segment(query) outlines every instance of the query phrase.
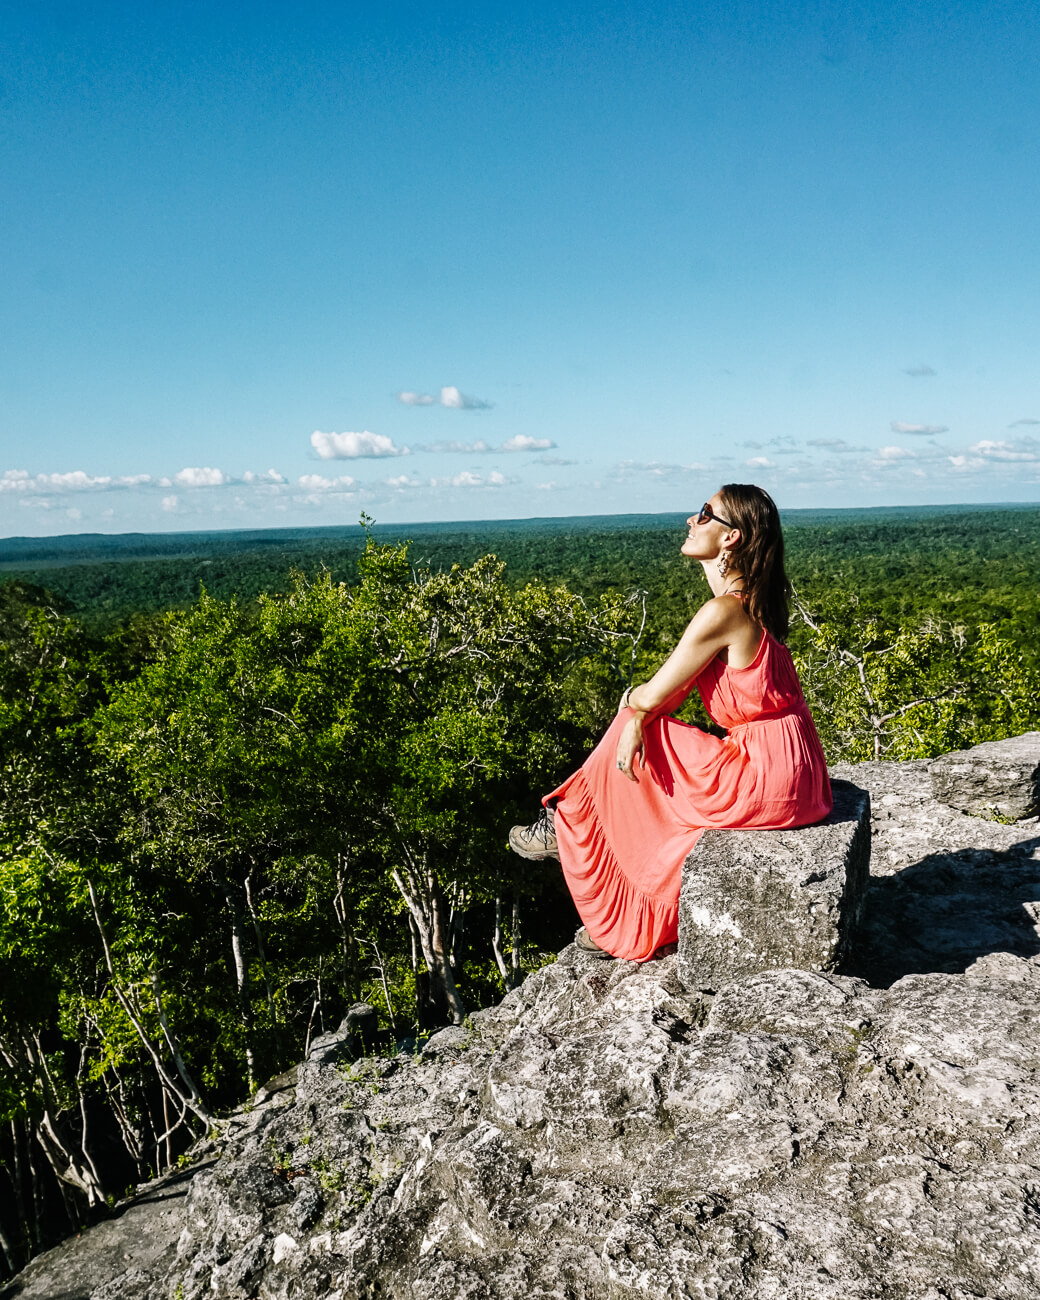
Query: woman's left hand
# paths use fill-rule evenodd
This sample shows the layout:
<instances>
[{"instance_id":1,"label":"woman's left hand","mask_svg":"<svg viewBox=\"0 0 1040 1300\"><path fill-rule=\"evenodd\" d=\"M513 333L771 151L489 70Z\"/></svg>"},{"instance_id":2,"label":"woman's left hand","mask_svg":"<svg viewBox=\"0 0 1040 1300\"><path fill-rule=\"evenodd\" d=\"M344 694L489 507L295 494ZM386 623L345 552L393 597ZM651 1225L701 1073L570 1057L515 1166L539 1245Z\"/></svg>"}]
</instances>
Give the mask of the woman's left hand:
<instances>
[{"instance_id":1,"label":"woman's left hand","mask_svg":"<svg viewBox=\"0 0 1040 1300\"><path fill-rule=\"evenodd\" d=\"M636 714L628 720L622 730L617 749L616 764L618 771L628 779L638 783L635 767L637 758L642 762L644 745L642 716Z\"/></svg>"}]
</instances>

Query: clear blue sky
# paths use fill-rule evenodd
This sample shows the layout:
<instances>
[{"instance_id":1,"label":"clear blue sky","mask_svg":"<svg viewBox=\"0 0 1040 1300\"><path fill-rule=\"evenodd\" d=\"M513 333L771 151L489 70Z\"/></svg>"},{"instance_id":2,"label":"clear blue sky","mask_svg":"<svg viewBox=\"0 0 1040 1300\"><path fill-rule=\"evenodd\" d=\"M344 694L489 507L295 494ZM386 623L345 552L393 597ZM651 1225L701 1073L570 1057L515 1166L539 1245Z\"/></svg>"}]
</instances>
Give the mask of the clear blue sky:
<instances>
[{"instance_id":1,"label":"clear blue sky","mask_svg":"<svg viewBox=\"0 0 1040 1300\"><path fill-rule=\"evenodd\" d=\"M1034 3L524 3L123 4L20 0L0 15L0 166L0 535L356 522L363 509L381 522L692 509L723 481L760 481L784 507L1040 499L1040 11Z\"/></svg>"}]
</instances>

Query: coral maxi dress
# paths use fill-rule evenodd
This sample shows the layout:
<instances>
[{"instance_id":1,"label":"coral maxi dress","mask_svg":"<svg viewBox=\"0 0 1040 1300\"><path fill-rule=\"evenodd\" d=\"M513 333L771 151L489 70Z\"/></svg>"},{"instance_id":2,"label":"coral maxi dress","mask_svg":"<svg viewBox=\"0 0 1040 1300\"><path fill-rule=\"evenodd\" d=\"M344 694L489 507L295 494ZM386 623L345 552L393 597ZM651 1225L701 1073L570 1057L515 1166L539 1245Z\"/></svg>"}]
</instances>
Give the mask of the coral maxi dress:
<instances>
[{"instance_id":1,"label":"coral maxi dress","mask_svg":"<svg viewBox=\"0 0 1040 1300\"><path fill-rule=\"evenodd\" d=\"M765 632L753 662L743 669L732 669L715 656L694 681L712 721L728 729L724 740L662 713L645 726L644 759L635 784L616 770L616 745L631 711L622 710L585 764L542 802L556 800L555 827L562 869L577 909L591 939L614 956L635 961L649 960L660 946L677 940L678 904L683 863L705 828L787 828L812 824L830 813L832 798L824 755L788 648ZM677 708L685 691L665 704Z\"/></svg>"}]
</instances>

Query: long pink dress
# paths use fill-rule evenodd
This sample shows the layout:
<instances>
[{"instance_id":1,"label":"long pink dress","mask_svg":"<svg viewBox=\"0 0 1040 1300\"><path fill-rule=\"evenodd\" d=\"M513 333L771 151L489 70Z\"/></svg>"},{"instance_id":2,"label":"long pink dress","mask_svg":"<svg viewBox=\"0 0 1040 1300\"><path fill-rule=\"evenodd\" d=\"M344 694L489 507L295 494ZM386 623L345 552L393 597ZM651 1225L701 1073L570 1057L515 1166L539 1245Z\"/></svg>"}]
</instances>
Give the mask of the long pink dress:
<instances>
[{"instance_id":1,"label":"long pink dress","mask_svg":"<svg viewBox=\"0 0 1040 1300\"><path fill-rule=\"evenodd\" d=\"M723 740L665 714L654 718L645 728L644 764L636 766L637 784L616 769L616 747L630 710L619 714L585 764L542 802L556 799L555 826L563 872L580 916L592 940L614 956L635 961L649 960L660 946L676 941L682 865L705 828L786 828L812 824L830 813L832 798L824 755L788 649L766 632L751 665L736 670L713 658L694 681L712 721L728 729Z\"/></svg>"}]
</instances>

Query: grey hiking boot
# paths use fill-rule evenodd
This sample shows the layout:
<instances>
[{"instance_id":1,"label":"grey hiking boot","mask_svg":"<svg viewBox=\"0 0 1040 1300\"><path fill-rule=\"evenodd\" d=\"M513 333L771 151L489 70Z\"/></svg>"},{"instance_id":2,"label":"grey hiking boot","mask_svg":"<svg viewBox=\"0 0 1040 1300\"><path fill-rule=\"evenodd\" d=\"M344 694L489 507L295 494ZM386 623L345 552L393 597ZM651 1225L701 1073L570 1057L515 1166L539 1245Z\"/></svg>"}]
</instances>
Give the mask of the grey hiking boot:
<instances>
[{"instance_id":1,"label":"grey hiking boot","mask_svg":"<svg viewBox=\"0 0 1040 1300\"><path fill-rule=\"evenodd\" d=\"M532 860L539 860L552 857L559 860L559 852L554 827L553 809L543 808L536 821L529 827L516 826L512 827L508 837L509 847L521 857Z\"/></svg>"},{"instance_id":2,"label":"grey hiking boot","mask_svg":"<svg viewBox=\"0 0 1040 1300\"><path fill-rule=\"evenodd\" d=\"M578 950L587 955L604 959L613 959L613 955L600 947L592 940L584 926L576 932L574 943Z\"/></svg>"}]
</instances>

